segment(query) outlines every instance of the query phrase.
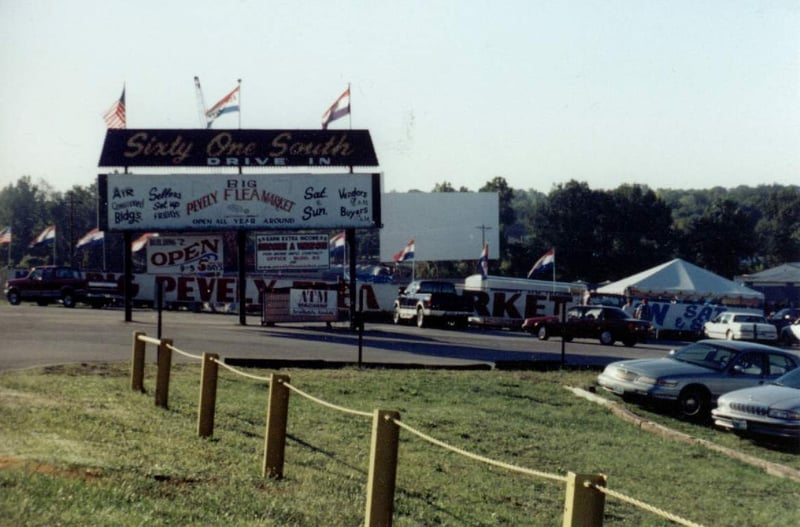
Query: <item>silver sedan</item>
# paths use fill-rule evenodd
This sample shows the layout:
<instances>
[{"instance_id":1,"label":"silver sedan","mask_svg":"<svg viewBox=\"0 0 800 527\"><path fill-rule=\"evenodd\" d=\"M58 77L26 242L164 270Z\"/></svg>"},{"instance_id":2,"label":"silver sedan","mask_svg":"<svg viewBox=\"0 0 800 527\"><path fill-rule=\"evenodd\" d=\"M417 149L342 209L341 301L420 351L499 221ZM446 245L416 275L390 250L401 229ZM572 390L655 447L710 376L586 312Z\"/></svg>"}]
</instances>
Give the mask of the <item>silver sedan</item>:
<instances>
[{"instance_id":1,"label":"silver sedan","mask_svg":"<svg viewBox=\"0 0 800 527\"><path fill-rule=\"evenodd\" d=\"M800 356L789 351L751 342L711 340L702 340L670 353L667 357L652 359L639 359L619 361L609 364L598 377L598 384L603 388L622 397L642 400L646 402L664 404L675 407L682 416L694 420L704 420L709 417L711 409L719 396L733 390L755 386L769 382L800 366Z\"/></svg>"},{"instance_id":2,"label":"silver sedan","mask_svg":"<svg viewBox=\"0 0 800 527\"><path fill-rule=\"evenodd\" d=\"M788 439L793 441L795 447L800 447L800 369L796 369L778 378L773 384L732 391L719 397L717 408L711 411L715 425L743 436L751 436L757 438L771 438Z\"/></svg>"}]
</instances>

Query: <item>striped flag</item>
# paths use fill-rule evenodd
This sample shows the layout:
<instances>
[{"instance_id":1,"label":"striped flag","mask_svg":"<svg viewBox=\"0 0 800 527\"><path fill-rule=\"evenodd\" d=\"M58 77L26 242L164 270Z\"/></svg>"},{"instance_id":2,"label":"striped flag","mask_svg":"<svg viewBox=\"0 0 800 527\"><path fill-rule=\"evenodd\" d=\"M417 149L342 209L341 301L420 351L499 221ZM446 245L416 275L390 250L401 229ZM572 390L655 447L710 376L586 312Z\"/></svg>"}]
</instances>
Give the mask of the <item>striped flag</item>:
<instances>
[{"instance_id":1,"label":"striped flag","mask_svg":"<svg viewBox=\"0 0 800 527\"><path fill-rule=\"evenodd\" d=\"M12 231L10 226L3 228L0 232L0 244L6 244L6 243L10 244L12 239Z\"/></svg>"},{"instance_id":2,"label":"striped flag","mask_svg":"<svg viewBox=\"0 0 800 527\"><path fill-rule=\"evenodd\" d=\"M394 262L400 262L415 258L415 242L412 238L405 247L393 256Z\"/></svg>"},{"instance_id":3,"label":"striped flag","mask_svg":"<svg viewBox=\"0 0 800 527\"><path fill-rule=\"evenodd\" d=\"M322 129L326 129L329 123L350 114L350 87L348 87L327 110L322 117Z\"/></svg>"},{"instance_id":4,"label":"striped flag","mask_svg":"<svg viewBox=\"0 0 800 527\"><path fill-rule=\"evenodd\" d=\"M152 237L157 237L159 233L145 233L131 243L131 250L134 254L139 251L147 245L148 240Z\"/></svg>"},{"instance_id":5,"label":"striped flag","mask_svg":"<svg viewBox=\"0 0 800 527\"><path fill-rule=\"evenodd\" d=\"M125 94L125 86L123 89L121 96L109 109L104 115L104 120L108 129L126 129L126 117Z\"/></svg>"},{"instance_id":6,"label":"striped flag","mask_svg":"<svg viewBox=\"0 0 800 527\"><path fill-rule=\"evenodd\" d=\"M527 276L529 278L533 275L537 273L552 269L554 269L555 263L555 249L551 248L542 256L536 261L530 270Z\"/></svg>"},{"instance_id":7,"label":"striped flag","mask_svg":"<svg viewBox=\"0 0 800 527\"><path fill-rule=\"evenodd\" d=\"M239 84L212 107L206 111L205 115L207 123L207 128L211 128L212 123L220 116L227 113L240 112L239 98L241 85Z\"/></svg>"},{"instance_id":8,"label":"striped flag","mask_svg":"<svg viewBox=\"0 0 800 527\"><path fill-rule=\"evenodd\" d=\"M37 237L33 239L29 246L30 247L39 246L37 245L44 244L54 242L56 234L56 225L52 225L45 228Z\"/></svg>"},{"instance_id":9,"label":"striped flag","mask_svg":"<svg viewBox=\"0 0 800 527\"><path fill-rule=\"evenodd\" d=\"M80 238L76 244L76 248L89 247L101 243L104 239L104 232L99 230L98 228L94 228L88 232L81 238Z\"/></svg>"},{"instance_id":10,"label":"striped flag","mask_svg":"<svg viewBox=\"0 0 800 527\"><path fill-rule=\"evenodd\" d=\"M488 276L488 252L489 254L488 244L485 244L482 250L480 258L478 263L479 271L483 279L486 279Z\"/></svg>"},{"instance_id":11,"label":"striped flag","mask_svg":"<svg viewBox=\"0 0 800 527\"><path fill-rule=\"evenodd\" d=\"M344 230L331 238L329 244L329 252L332 254L336 254L343 253L346 245L346 235Z\"/></svg>"}]
</instances>

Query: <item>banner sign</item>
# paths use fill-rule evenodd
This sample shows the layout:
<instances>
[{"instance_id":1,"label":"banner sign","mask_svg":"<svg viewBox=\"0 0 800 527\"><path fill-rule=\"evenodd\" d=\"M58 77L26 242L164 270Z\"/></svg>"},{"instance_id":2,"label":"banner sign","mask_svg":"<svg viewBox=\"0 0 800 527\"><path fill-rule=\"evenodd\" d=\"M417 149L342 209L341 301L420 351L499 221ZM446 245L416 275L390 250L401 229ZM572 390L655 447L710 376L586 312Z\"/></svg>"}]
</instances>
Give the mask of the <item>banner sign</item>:
<instances>
[{"instance_id":1,"label":"banner sign","mask_svg":"<svg viewBox=\"0 0 800 527\"><path fill-rule=\"evenodd\" d=\"M109 174L98 176L99 214L100 229L106 231L144 231L281 230L368 228L380 226L381 174L324 174L244 175L240 174L160 175Z\"/></svg>"},{"instance_id":2,"label":"banner sign","mask_svg":"<svg viewBox=\"0 0 800 527\"><path fill-rule=\"evenodd\" d=\"M327 269L330 265L329 261L329 240L327 234L301 234L297 235L257 235L256 240L256 270L265 270L282 269L293 270Z\"/></svg>"},{"instance_id":3,"label":"banner sign","mask_svg":"<svg viewBox=\"0 0 800 527\"><path fill-rule=\"evenodd\" d=\"M195 274L203 276L212 276L224 274L223 241L221 236L161 236L149 238L147 246L147 274Z\"/></svg>"},{"instance_id":4,"label":"banner sign","mask_svg":"<svg viewBox=\"0 0 800 527\"><path fill-rule=\"evenodd\" d=\"M108 129L99 162L100 167L135 166L166 167L299 167L355 166L368 167L378 166L378 161L368 130L253 130L231 129L223 130L201 129Z\"/></svg>"}]
</instances>

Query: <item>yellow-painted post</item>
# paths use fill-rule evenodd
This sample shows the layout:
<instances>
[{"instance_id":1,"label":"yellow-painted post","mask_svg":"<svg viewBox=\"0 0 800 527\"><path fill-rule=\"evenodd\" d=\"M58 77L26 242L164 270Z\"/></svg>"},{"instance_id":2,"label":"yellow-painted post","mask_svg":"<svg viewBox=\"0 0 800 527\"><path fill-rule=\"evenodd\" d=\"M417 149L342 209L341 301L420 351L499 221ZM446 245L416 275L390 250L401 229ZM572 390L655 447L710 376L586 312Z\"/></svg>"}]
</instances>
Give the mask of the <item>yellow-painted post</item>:
<instances>
[{"instance_id":1,"label":"yellow-painted post","mask_svg":"<svg viewBox=\"0 0 800 527\"><path fill-rule=\"evenodd\" d=\"M141 336L145 336L145 332L133 332L133 335L131 369L131 390L135 391L144 392L143 381L144 377L145 355L146 343L138 338Z\"/></svg>"},{"instance_id":2,"label":"yellow-painted post","mask_svg":"<svg viewBox=\"0 0 800 527\"><path fill-rule=\"evenodd\" d=\"M365 527L392 527L393 507L397 467L399 436L399 427L393 422L400 419L400 413L393 411L374 410L370 455L370 462L367 487L367 497L365 521Z\"/></svg>"},{"instance_id":3,"label":"yellow-painted post","mask_svg":"<svg viewBox=\"0 0 800 527\"><path fill-rule=\"evenodd\" d=\"M168 406L168 398L172 352L168 346L172 345L172 339L161 339L157 353L157 373L155 395L155 405L166 409Z\"/></svg>"},{"instance_id":4,"label":"yellow-painted post","mask_svg":"<svg viewBox=\"0 0 800 527\"><path fill-rule=\"evenodd\" d=\"M273 374L270 383L268 404L266 420L265 449L262 476L280 480L283 476L283 471L285 455L286 436L289 396L290 392L285 383L290 383L290 376Z\"/></svg>"},{"instance_id":5,"label":"yellow-painted post","mask_svg":"<svg viewBox=\"0 0 800 527\"><path fill-rule=\"evenodd\" d=\"M602 527L605 501L605 494L595 489L592 485L602 487L607 487L607 476L597 474L576 474L569 471L567 479L567 484L562 527Z\"/></svg>"},{"instance_id":6,"label":"yellow-painted post","mask_svg":"<svg viewBox=\"0 0 800 527\"><path fill-rule=\"evenodd\" d=\"M201 372L201 380L199 404L198 417L198 437L209 437L213 435L216 397L218 373L218 354L207 353L203 353Z\"/></svg>"}]
</instances>

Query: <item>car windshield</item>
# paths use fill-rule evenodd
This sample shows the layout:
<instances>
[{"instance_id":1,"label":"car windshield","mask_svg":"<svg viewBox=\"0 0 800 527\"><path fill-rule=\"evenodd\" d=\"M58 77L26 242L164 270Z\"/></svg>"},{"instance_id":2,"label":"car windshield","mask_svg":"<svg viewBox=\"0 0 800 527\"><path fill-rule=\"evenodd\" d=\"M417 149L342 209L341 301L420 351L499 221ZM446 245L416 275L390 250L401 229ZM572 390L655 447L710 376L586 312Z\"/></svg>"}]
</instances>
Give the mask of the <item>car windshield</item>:
<instances>
[{"instance_id":1,"label":"car windshield","mask_svg":"<svg viewBox=\"0 0 800 527\"><path fill-rule=\"evenodd\" d=\"M800 368L797 368L785 374L774 381L774 384L788 387L793 388L800 389Z\"/></svg>"},{"instance_id":2,"label":"car windshield","mask_svg":"<svg viewBox=\"0 0 800 527\"><path fill-rule=\"evenodd\" d=\"M672 355L673 359L718 371L722 371L737 355L737 351L721 347L706 343L696 343L687 346L679 350Z\"/></svg>"}]
</instances>

